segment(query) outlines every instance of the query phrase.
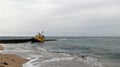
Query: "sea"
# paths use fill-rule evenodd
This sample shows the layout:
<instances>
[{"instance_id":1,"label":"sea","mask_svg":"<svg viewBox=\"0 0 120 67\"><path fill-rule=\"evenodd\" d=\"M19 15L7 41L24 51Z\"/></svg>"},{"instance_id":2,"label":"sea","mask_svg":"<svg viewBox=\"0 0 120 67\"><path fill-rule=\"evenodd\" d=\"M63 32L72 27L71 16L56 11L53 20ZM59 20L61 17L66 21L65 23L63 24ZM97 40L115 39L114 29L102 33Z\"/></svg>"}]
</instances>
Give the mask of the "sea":
<instances>
[{"instance_id":1,"label":"sea","mask_svg":"<svg viewBox=\"0 0 120 67\"><path fill-rule=\"evenodd\" d=\"M29 61L27 63L23 64L23 67L120 67L120 37L46 37L46 39L57 39L57 41L47 41L43 43L33 43L29 42L23 43L7 43L5 44L1 43L0 46L1 44L4 48L5 49L1 51L2 53L15 54L16 54L24 58L29 59ZM0 37L0 39L18 39L22 38L26 39L31 37Z\"/></svg>"}]
</instances>

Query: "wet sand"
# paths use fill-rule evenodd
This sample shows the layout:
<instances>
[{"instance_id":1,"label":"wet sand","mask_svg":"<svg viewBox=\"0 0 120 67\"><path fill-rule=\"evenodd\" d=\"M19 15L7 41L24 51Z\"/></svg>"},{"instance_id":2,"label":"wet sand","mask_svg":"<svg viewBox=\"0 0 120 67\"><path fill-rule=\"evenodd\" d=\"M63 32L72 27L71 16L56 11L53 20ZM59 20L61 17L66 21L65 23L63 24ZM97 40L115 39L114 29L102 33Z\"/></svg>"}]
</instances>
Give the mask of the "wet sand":
<instances>
[{"instance_id":1,"label":"wet sand","mask_svg":"<svg viewBox=\"0 0 120 67\"><path fill-rule=\"evenodd\" d=\"M21 57L17 55L11 54L6 54L0 53L0 67L22 67L22 64L26 63L28 60ZM0 50L3 50L4 49L0 44Z\"/></svg>"},{"instance_id":2,"label":"wet sand","mask_svg":"<svg viewBox=\"0 0 120 67\"><path fill-rule=\"evenodd\" d=\"M4 49L0 44L0 50L3 50Z\"/></svg>"}]
</instances>

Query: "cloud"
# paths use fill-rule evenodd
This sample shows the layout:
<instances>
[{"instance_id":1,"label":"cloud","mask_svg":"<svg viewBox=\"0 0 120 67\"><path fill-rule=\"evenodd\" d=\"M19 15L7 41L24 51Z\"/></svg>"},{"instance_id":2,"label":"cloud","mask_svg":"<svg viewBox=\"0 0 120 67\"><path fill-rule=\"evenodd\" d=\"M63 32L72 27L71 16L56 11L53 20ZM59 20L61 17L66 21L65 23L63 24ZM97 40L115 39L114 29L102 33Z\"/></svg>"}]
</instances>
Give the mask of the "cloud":
<instances>
[{"instance_id":1,"label":"cloud","mask_svg":"<svg viewBox=\"0 0 120 67\"><path fill-rule=\"evenodd\" d=\"M27 34L32 35L39 31L44 30L45 31L47 35L52 35L52 36L56 35L60 35L80 36L92 36L96 35L101 36L108 35L113 36L117 35L117 37L120 33L119 34L120 16L120 8L119 10L120 5L120 1L118 0L64 0L66 1L59 0L55 1L57 0L1 0L0 3L0 31L3 33L0 35L25 35ZM112 32L113 31L115 32ZM8 33L10 34L7 34Z\"/></svg>"}]
</instances>

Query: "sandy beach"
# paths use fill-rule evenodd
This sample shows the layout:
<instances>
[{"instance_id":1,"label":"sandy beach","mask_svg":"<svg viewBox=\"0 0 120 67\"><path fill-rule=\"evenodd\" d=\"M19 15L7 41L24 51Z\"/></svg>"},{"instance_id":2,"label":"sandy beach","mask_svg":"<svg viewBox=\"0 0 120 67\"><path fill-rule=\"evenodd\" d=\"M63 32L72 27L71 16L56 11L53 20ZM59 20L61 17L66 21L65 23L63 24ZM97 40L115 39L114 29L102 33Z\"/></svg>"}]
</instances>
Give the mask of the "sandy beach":
<instances>
[{"instance_id":1,"label":"sandy beach","mask_svg":"<svg viewBox=\"0 0 120 67\"><path fill-rule=\"evenodd\" d=\"M11 54L6 54L0 53L0 67L22 67L22 64L27 62L28 60L21 57L17 55ZM3 50L4 49L0 44L0 50Z\"/></svg>"}]
</instances>

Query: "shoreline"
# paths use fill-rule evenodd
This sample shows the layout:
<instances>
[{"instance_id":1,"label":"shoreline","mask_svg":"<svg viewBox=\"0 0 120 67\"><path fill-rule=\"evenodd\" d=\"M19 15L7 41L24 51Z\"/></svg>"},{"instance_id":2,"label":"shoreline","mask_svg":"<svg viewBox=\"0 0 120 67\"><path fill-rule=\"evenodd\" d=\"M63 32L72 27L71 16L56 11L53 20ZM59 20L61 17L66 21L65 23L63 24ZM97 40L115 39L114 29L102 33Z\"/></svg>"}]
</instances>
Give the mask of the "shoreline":
<instances>
[{"instance_id":1,"label":"shoreline","mask_svg":"<svg viewBox=\"0 0 120 67\"><path fill-rule=\"evenodd\" d=\"M0 45L0 50L4 50L3 46Z\"/></svg>"},{"instance_id":2,"label":"shoreline","mask_svg":"<svg viewBox=\"0 0 120 67\"><path fill-rule=\"evenodd\" d=\"M22 64L26 63L28 61L30 60L28 60L23 58L17 55L13 54L8 54L0 53L0 67L22 67ZM0 51L5 49L4 48L4 47L0 45Z\"/></svg>"},{"instance_id":3,"label":"shoreline","mask_svg":"<svg viewBox=\"0 0 120 67\"><path fill-rule=\"evenodd\" d=\"M39 47L41 48L36 48L35 46L27 45L29 44L24 45L23 43L23 45L19 44L15 44L11 45L7 44L0 44L2 46L4 46L0 48L3 49L4 49L3 51L1 50L0 53L0 57L4 56L3 58L7 59L3 62L0 58L0 67L58 67L56 66L65 67L81 67L79 66L84 67L103 67L100 65L102 64L96 61L98 60L93 59L93 58L81 56L81 57L68 54L64 53L57 53L47 52L46 49ZM17 58L16 58L13 56L17 56ZM30 60L23 59L26 58ZM10 51L8 50L12 50L13 51ZM8 51L4 51L4 50L6 50ZM33 49L32 51L30 50ZM7 55L8 57L5 56ZM29 53L26 53L27 52ZM19 60L16 60L17 59ZM17 62L14 62L15 61Z\"/></svg>"}]
</instances>

